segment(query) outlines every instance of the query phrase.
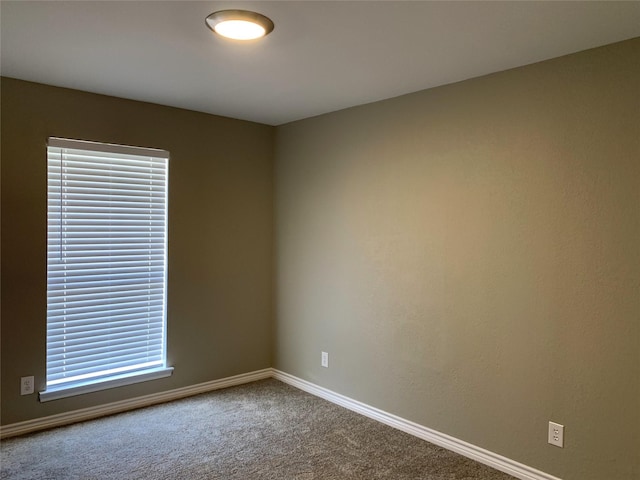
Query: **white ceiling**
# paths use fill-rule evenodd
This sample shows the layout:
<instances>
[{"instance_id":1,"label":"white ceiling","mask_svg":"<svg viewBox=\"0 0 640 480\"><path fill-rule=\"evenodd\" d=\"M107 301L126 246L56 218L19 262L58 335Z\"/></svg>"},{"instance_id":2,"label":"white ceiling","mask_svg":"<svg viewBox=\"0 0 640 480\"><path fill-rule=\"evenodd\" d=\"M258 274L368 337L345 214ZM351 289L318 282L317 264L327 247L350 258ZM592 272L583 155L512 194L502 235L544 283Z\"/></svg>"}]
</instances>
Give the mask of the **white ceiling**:
<instances>
[{"instance_id":1,"label":"white ceiling","mask_svg":"<svg viewBox=\"0 0 640 480\"><path fill-rule=\"evenodd\" d=\"M14 1L1 0L1 72L4 76L200 111L274 125L495 72L634 37L640 36L640 2L588 1L435 2L413 1ZM220 39L205 26L205 17L213 11L230 8L252 9L268 16L275 22L275 31L260 42L241 43Z\"/></svg>"}]
</instances>

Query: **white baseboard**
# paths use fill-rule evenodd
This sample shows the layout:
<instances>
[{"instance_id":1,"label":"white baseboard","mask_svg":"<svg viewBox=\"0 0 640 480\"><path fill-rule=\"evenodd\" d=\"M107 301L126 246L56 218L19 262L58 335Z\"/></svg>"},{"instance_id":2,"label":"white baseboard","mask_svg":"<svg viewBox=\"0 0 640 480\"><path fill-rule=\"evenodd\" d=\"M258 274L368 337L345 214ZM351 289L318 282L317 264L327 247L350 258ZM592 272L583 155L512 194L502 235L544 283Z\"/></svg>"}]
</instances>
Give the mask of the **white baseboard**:
<instances>
[{"instance_id":1,"label":"white baseboard","mask_svg":"<svg viewBox=\"0 0 640 480\"><path fill-rule=\"evenodd\" d=\"M215 390L265 379L272 377L273 372L271 368L261 370L176 389L97 406L7 425L0 427L0 439L56 427L135 409L175 400Z\"/></svg>"},{"instance_id":2,"label":"white baseboard","mask_svg":"<svg viewBox=\"0 0 640 480\"><path fill-rule=\"evenodd\" d=\"M56 427L179 399L219 389L248 383L269 378L274 378L287 384L395 428L523 480L562 480L556 477L484 449L373 407L276 369L268 368L262 370L251 372L195 385L107 404L12 424L0 427L0 439Z\"/></svg>"},{"instance_id":3,"label":"white baseboard","mask_svg":"<svg viewBox=\"0 0 640 480\"><path fill-rule=\"evenodd\" d=\"M510 459L434 430L378 409L281 371L273 369L273 378L274 378L297 388L368 417L422 439L506 473L522 480L562 480L556 477Z\"/></svg>"}]
</instances>

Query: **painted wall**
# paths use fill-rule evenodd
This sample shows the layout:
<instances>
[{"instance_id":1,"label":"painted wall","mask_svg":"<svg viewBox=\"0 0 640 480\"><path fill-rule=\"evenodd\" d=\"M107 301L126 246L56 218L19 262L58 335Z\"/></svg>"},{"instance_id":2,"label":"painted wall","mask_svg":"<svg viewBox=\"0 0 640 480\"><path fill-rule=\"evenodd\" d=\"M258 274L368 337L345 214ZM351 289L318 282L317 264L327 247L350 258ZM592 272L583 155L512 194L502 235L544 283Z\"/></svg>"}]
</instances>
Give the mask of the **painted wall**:
<instances>
[{"instance_id":1,"label":"painted wall","mask_svg":"<svg viewBox=\"0 0 640 480\"><path fill-rule=\"evenodd\" d=\"M562 58L288 124L278 128L276 144L276 202L277 322L275 330L275 367L358 400L568 480L628 480L639 477L640 425L640 57L640 38ZM566 425L564 450L547 444L548 420ZM320 351L329 352L329 369L320 368Z\"/></svg>"},{"instance_id":2,"label":"painted wall","mask_svg":"<svg viewBox=\"0 0 640 480\"><path fill-rule=\"evenodd\" d=\"M3 78L1 86L2 220L2 425L204 382L269 367L272 361L273 199L273 127L188 111ZM35 395L19 396L20 376L35 375L36 389L44 389L46 378L46 139L53 136L165 149L170 151L168 262L168 363L176 368L172 377L41 404Z\"/></svg>"}]
</instances>

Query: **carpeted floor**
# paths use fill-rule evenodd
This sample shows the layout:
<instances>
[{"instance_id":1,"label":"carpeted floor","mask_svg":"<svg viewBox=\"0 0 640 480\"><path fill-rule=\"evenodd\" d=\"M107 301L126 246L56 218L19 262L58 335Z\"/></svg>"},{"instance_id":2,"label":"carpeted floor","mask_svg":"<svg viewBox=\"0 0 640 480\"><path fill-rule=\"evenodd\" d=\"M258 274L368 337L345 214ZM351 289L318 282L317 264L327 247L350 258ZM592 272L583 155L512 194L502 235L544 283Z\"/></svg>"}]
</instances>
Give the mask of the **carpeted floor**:
<instances>
[{"instance_id":1,"label":"carpeted floor","mask_svg":"<svg viewBox=\"0 0 640 480\"><path fill-rule=\"evenodd\" d=\"M46 479L118 479L182 479L189 480L212 479L237 480L260 479L297 480L320 479L336 480L341 479L508 480L512 477L272 379L209 393L174 402L3 441L1 445L1 479L31 480Z\"/></svg>"}]
</instances>

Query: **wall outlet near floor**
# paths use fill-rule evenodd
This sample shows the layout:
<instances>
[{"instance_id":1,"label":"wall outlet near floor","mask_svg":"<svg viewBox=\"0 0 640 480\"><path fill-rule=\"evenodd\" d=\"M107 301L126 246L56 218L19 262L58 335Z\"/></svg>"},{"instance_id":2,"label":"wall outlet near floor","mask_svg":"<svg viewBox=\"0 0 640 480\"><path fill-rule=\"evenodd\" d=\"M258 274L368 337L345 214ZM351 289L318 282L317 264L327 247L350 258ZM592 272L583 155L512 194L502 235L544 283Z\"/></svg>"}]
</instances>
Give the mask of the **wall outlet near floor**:
<instances>
[{"instance_id":1,"label":"wall outlet near floor","mask_svg":"<svg viewBox=\"0 0 640 480\"><path fill-rule=\"evenodd\" d=\"M329 361L327 352L321 352L321 366L327 368L328 368L328 363Z\"/></svg>"},{"instance_id":2,"label":"wall outlet near floor","mask_svg":"<svg viewBox=\"0 0 640 480\"><path fill-rule=\"evenodd\" d=\"M563 448L564 438L564 426L560 424L552 422L549 422L548 439L549 444Z\"/></svg>"},{"instance_id":3,"label":"wall outlet near floor","mask_svg":"<svg viewBox=\"0 0 640 480\"><path fill-rule=\"evenodd\" d=\"M21 377L21 395L26 395L35 393L34 392L34 376L28 376L26 377Z\"/></svg>"}]
</instances>

